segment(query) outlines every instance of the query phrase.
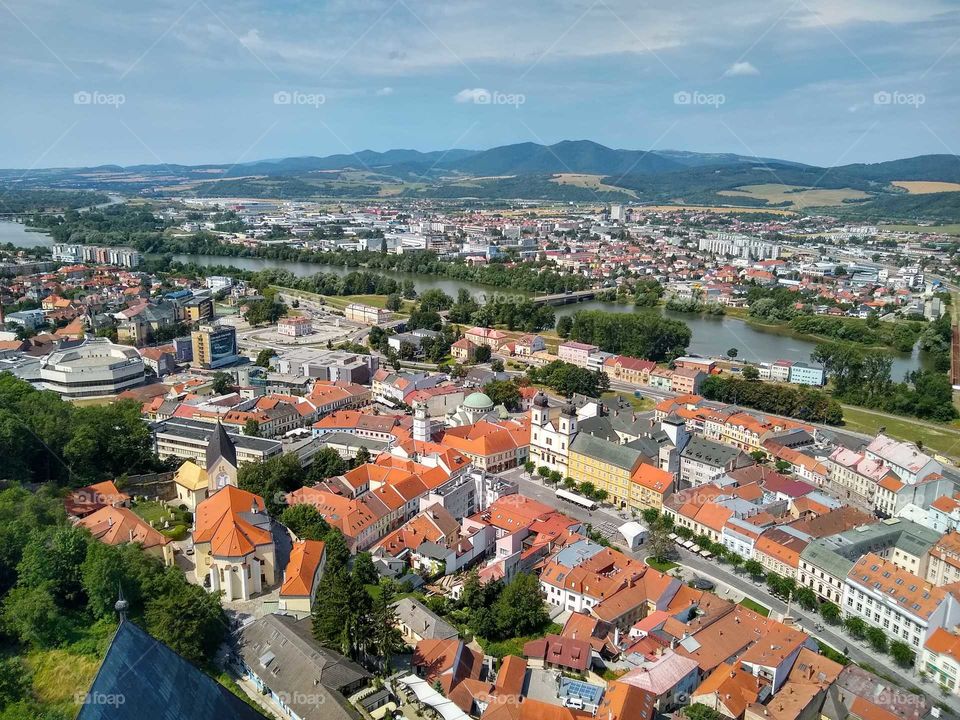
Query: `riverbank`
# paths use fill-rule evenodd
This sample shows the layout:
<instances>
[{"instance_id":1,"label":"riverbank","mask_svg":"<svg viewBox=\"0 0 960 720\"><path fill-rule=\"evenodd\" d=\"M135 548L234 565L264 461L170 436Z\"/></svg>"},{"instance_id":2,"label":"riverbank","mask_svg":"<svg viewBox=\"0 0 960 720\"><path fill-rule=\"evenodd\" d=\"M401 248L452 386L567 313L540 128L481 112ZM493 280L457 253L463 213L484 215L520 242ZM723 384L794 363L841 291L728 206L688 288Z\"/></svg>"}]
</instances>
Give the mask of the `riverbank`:
<instances>
[{"instance_id":1,"label":"riverbank","mask_svg":"<svg viewBox=\"0 0 960 720\"><path fill-rule=\"evenodd\" d=\"M844 428L852 431L875 436L881 427L885 428L885 433L891 436L908 442L921 443L924 448L954 459L960 459L960 428L955 426L891 415L881 412L842 404Z\"/></svg>"}]
</instances>

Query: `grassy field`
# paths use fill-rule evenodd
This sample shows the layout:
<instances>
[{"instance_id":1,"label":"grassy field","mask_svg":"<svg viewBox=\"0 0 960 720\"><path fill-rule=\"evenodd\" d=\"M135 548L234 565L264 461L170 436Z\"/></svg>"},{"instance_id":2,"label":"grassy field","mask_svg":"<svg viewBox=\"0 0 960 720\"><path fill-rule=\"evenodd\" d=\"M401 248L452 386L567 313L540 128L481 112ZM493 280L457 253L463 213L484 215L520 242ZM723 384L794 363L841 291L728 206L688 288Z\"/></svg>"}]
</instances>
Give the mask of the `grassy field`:
<instances>
[{"instance_id":1,"label":"grassy field","mask_svg":"<svg viewBox=\"0 0 960 720\"><path fill-rule=\"evenodd\" d=\"M387 295L361 295L333 296L323 295L295 289L278 286L271 286L284 293L294 296L298 296L318 302L322 302L332 308L342 310L352 303L359 303L380 308L385 308ZM409 314L416 302L409 300L402 300L402 307L398 314Z\"/></svg>"},{"instance_id":2,"label":"grassy field","mask_svg":"<svg viewBox=\"0 0 960 720\"><path fill-rule=\"evenodd\" d=\"M38 701L51 710L58 710L70 717L74 716L80 708L79 700L89 689L100 663L100 658L95 655L74 653L63 648L31 652L26 658L26 664L33 674L32 691Z\"/></svg>"},{"instance_id":3,"label":"grassy field","mask_svg":"<svg viewBox=\"0 0 960 720\"><path fill-rule=\"evenodd\" d=\"M782 203L789 203L791 208L800 209L810 207L842 205L845 200L859 200L871 197L868 193L850 188L832 189L809 188L773 183L763 184L742 186L733 190L718 191L717 195L735 197L747 197L764 200L773 205L778 205Z\"/></svg>"},{"instance_id":4,"label":"grassy field","mask_svg":"<svg viewBox=\"0 0 960 720\"><path fill-rule=\"evenodd\" d=\"M862 409L843 405L844 428L874 436L881 427L886 427L886 433L893 437L910 442L922 442L925 448L952 458L960 457L960 429L945 425L926 424L907 418L873 414Z\"/></svg>"},{"instance_id":5,"label":"grassy field","mask_svg":"<svg viewBox=\"0 0 960 720\"><path fill-rule=\"evenodd\" d=\"M562 185L567 185L601 191L608 191L624 193L637 198L635 191L620 187L608 185L602 182L603 175L568 173L555 174L550 181Z\"/></svg>"},{"instance_id":6,"label":"grassy field","mask_svg":"<svg viewBox=\"0 0 960 720\"><path fill-rule=\"evenodd\" d=\"M673 569L679 567L678 564L668 561L661 562L652 557L646 558L644 562L649 566L663 573L668 572Z\"/></svg>"},{"instance_id":7,"label":"grassy field","mask_svg":"<svg viewBox=\"0 0 960 720\"><path fill-rule=\"evenodd\" d=\"M945 192L955 192L960 191L960 184L949 182L927 181L894 181L890 184L905 189L910 194L925 194Z\"/></svg>"},{"instance_id":8,"label":"grassy field","mask_svg":"<svg viewBox=\"0 0 960 720\"><path fill-rule=\"evenodd\" d=\"M665 205L643 206L643 211L658 212L683 211L697 211L723 213L765 213L781 215L796 215L795 211L779 208L752 207L740 206L726 206L690 205L678 204L676 205Z\"/></svg>"},{"instance_id":9,"label":"grassy field","mask_svg":"<svg viewBox=\"0 0 960 720\"><path fill-rule=\"evenodd\" d=\"M624 401L631 405L635 412L639 412L651 410L655 407L654 401L645 397L637 397L632 393L621 391L603 393L602 399L611 399L618 396Z\"/></svg>"},{"instance_id":10,"label":"grassy field","mask_svg":"<svg viewBox=\"0 0 960 720\"><path fill-rule=\"evenodd\" d=\"M738 604L747 608L763 616L769 616L769 609L761 604L749 598L743 598Z\"/></svg>"},{"instance_id":11,"label":"grassy field","mask_svg":"<svg viewBox=\"0 0 960 720\"><path fill-rule=\"evenodd\" d=\"M895 232L922 233L935 233L951 235L960 235L960 224L948 224L944 225L932 225L928 226L912 225L886 225L880 226L885 230L889 230Z\"/></svg>"},{"instance_id":12,"label":"grassy field","mask_svg":"<svg viewBox=\"0 0 960 720\"><path fill-rule=\"evenodd\" d=\"M499 659L509 655L523 656L523 646L528 642L539 638L549 634L558 634L564 629L562 625L555 623L550 623L541 634L524 637L509 638L501 641L489 641L483 638L478 637L474 638L483 649L485 654L492 655Z\"/></svg>"}]
</instances>

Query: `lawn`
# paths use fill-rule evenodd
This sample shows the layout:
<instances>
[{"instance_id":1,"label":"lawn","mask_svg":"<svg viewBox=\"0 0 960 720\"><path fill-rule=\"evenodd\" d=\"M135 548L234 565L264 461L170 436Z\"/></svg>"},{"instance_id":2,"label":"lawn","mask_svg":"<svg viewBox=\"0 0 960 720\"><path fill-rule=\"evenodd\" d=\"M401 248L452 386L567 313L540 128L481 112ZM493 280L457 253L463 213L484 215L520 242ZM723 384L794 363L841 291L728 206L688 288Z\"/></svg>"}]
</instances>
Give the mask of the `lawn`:
<instances>
[{"instance_id":1,"label":"lawn","mask_svg":"<svg viewBox=\"0 0 960 720\"><path fill-rule=\"evenodd\" d=\"M897 232L922 233L936 233L952 235L960 235L960 224L931 225L927 226L895 224L893 225L883 225L881 229Z\"/></svg>"},{"instance_id":2,"label":"lawn","mask_svg":"<svg viewBox=\"0 0 960 720\"><path fill-rule=\"evenodd\" d=\"M172 539L181 540L186 537L187 529L191 524L191 519L188 513L170 507L160 501L140 501L132 505L133 512ZM171 527L165 530L165 525L168 520Z\"/></svg>"},{"instance_id":3,"label":"lawn","mask_svg":"<svg viewBox=\"0 0 960 720\"><path fill-rule=\"evenodd\" d=\"M654 401L646 397L637 397L632 393L620 391L603 392L602 399L611 399L618 396L632 407L635 412L639 412L652 410L655 406Z\"/></svg>"},{"instance_id":4,"label":"lawn","mask_svg":"<svg viewBox=\"0 0 960 720\"><path fill-rule=\"evenodd\" d=\"M749 598L743 598L738 604L747 608L765 617L769 615L770 610L766 607Z\"/></svg>"},{"instance_id":5,"label":"lawn","mask_svg":"<svg viewBox=\"0 0 960 720\"><path fill-rule=\"evenodd\" d=\"M881 426L885 426L887 435L910 442L922 441L924 447L950 457L960 457L960 430L946 425L937 425L933 427L908 418L874 414L855 407L843 405L844 428L874 436Z\"/></svg>"},{"instance_id":6,"label":"lawn","mask_svg":"<svg viewBox=\"0 0 960 720\"><path fill-rule=\"evenodd\" d=\"M480 637L475 638L486 654L494 656L500 659L508 655L523 656L523 647L526 643L540 638L550 634L559 634L564 627L556 623L551 623L545 628L543 633L522 637L516 637L498 641L489 641Z\"/></svg>"},{"instance_id":7,"label":"lawn","mask_svg":"<svg viewBox=\"0 0 960 720\"><path fill-rule=\"evenodd\" d=\"M675 568L679 567L678 564L668 561L659 561L652 556L645 559L645 563L649 566L663 573L666 573Z\"/></svg>"}]
</instances>

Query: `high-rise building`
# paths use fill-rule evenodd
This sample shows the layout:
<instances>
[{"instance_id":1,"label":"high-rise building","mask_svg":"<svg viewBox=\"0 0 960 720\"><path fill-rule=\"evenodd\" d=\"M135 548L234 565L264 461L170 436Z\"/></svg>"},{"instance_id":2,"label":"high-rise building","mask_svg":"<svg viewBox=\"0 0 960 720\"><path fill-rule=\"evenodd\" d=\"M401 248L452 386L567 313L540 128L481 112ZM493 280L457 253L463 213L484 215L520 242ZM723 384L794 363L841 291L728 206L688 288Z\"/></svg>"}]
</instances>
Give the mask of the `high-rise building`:
<instances>
[{"instance_id":1,"label":"high-rise building","mask_svg":"<svg viewBox=\"0 0 960 720\"><path fill-rule=\"evenodd\" d=\"M212 325L202 325L191 333L194 365L204 369L215 369L232 363L238 360L236 337L236 330L232 326Z\"/></svg>"}]
</instances>

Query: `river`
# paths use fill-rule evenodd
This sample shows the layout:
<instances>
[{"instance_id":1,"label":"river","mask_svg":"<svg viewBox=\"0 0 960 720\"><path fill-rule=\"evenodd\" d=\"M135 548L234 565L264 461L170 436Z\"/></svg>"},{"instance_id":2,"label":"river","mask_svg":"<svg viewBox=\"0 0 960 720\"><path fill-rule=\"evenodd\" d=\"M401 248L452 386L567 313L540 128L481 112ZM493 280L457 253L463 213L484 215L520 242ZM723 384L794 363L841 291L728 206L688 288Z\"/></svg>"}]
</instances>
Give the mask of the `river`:
<instances>
[{"instance_id":1,"label":"river","mask_svg":"<svg viewBox=\"0 0 960 720\"><path fill-rule=\"evenodd\" d=\"M735 317L679 313L661 310L665 316L683 321L691 328L692 336L689 352L704 356L722 356L731 348L738 348L738 358L756 362L783 359L794 361L808 361L817 343L794 336L789 330L761 329ZM298 276L307 276L322 272L344 275L364 268L351 268L290 261L243 257L175 255L173 259L179 262L191 262L205 266L223 265L254 271L270 268L286 269ZM418 292L438 288L454 298L460 288L465 288L478 298L495 294L529 295L524 292L433 276L376 269L372 271L400 280L413 279ZM554 308L557 316L570 315L581 310L601 310L609 312L639 312L630 304L587 301ZM913 353L888 352L893 357L892 377L899 382L907 372L929 366L915 348Z\"/></svg>"},{"instance_id":2,"label":"river","mask_svg":"<svg viewBox=\"0 0 960 720\"><path fill-rule=\"evenodd\" d=\"M0 221L0 246L9 243L22 248L49 247L52 243L52 237L44 231L29 230L24 223L8 220ZM109 195L108 202L86 207L78 208L82 211L105 207L123 202L125 198L119 195Z\"/></svg>"}]
</instances>

